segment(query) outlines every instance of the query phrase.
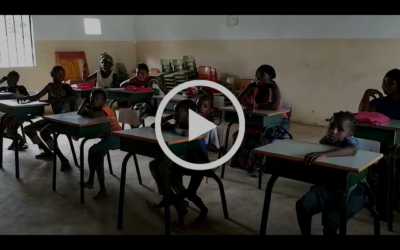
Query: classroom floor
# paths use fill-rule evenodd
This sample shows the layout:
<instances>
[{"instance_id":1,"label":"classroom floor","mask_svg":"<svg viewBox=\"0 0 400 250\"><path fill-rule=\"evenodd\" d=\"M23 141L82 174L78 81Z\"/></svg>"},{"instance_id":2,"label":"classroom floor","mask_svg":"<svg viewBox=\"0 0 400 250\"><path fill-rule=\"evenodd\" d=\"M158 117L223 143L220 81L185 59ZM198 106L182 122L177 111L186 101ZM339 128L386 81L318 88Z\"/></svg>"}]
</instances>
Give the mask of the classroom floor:
<instances>
[{"instance_id":1,"label":"classroom floor","mask_svg":"<svg viewBox=\"0 0 400 250\"><path fill-rule=\"evenodd\" d=\"M15 179L14 152L6 150L11 141L4 140L4 167L0 172L0 230L1 234L68 235L111 235L115 234L130 235L164 235L164 219L150 212L145 203L146 198L156 203L160 198L156 191L156 187L148 168L150 158L138 156L144 186L139 185L133 163L128 167L125 200L124 227L121 231L116 229L120 168L124 153L117 150L111 153L115 177L106 172L106 183L109 195L105 200L97 201L92 199L99 187L96 182L94 190L85 190L85 205L80 204L78 168L74 167L70 173L57 172L57 193L51 190L52 174L51 161L36 160L34 156L39 152L36 146L29 144L29 149L20 153L20 181ZM248 177L244 171L228 167L223 182L227 199L230 219L226 221L223 216L218 187L214 180L203 181L198 193L209 208L209 220L203 229L189 229L186 234L201 235L257 235L259 229L264 195L264 191L257 189L257 179ZM300 235L296 219L294 204L309 188L309 184L278 178L273 191L267 235ZM365 209L348 222L348 235L373 235L373 224L368 212ZM292 124L292 134L296 140L316 142L324 135L325 128L296 124ZM60 136L58 141L66 156L73 162L72 154L65 136ZM321 225L321 216L315 216L313 223L313 234L322 234ZM187 225L197 216L198 210L191 205L186 220ZM381 222L381 234L400 234L400 226L394 225L394 233L388 232L385 224ZM269 178L268 174L263 177L263 189L264 189ZM171 220L176 220L176 212L171 208ZM96 141L92 140L87 142L86 150ZM154 119L148 117L146 122L149 126ZM88 176L88 167L86 162L84 175ZM76 152L80 152L76 143ZM235 131L234 125L231 131Z\"/></svg>"}]
</instances>

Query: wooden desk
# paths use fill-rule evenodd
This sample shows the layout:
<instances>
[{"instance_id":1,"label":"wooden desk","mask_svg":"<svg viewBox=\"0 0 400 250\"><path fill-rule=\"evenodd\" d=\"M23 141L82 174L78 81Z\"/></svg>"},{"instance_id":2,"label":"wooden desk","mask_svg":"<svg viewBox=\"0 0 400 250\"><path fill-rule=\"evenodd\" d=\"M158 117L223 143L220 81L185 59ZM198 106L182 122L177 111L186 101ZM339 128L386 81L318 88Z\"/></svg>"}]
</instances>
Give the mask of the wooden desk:
<instances>
[{"instance_id":1,"label":"wooden desk","mask_svg":"<svg viewBox=\"0 0 400 250\"><path fill-rule=\"evenodd\" d=\"M246 116L245 123L246 121L246 125L252 126L263 127L264 130L260 137L260 145L263 145L265 134L269 128L279 127L292 139L292 135L280 124L283 120L283 114L291 111L288 109L282 109L280 110L254 110L250 116ZM223 115L224 121L229 123L226 130L225 143L225 155L229 147L228 146L230 129L233 124L238 124L239 120L238 115L234 106L227 106L225 107L220 107L219 110L222 111L221 116ZM225 164L223 164L221 171L221 179L223 179L225 170ZM261 189L261 181L259 181L259 185L258 188ZM261 174L258 180L262 180L262 176Z\"/></svg>"},{"instance_id":2,"label":"wooden desk","mask_svg":"<svg viewBox=\"0 0 400 250\"><path fill-rule=\"evenodd\" d=\"M266 157L266 172L272 175L266 187L262 218L260 229L260 235L265 235L267 225L271 195L274 184L278 177L282 177L304 182L330 187L344 192L348 190L361 180L367 177L367 169L383 157L383 154L366 151L358 151L357 156L339 157L332 157L317 161L312 165L308 165L304 164L304 157L307 153L314 152L319 152L334 149L335 147L320 144L303 142L291 140L278 140L273 143L254 149L253 153ZM346 219L345 214L346 202L343 198L343 207L340 224L340 235L346 235Z\"/></svg>"},{"instance_id":3,"label":"wooden desk","mask_svg":"<svg viewBox=\"0 0 400 250\"><path fill-rule=\"evenodd\" d=\"M16 93L8 92L0 92L0 100L4 100L13 98L15 94Z\"/></svg>"},{"instance_id":4,"label":"wooden desk","mask_svg":"<svg viewBox=\"0 0 400 250\"><path fill-rule=\"evenodd\" d=\"M84 144L88 139L97 138L100 136L111 132L110 127L110 122L116 118L103 117L93 118L83 117L77 114L77 112L71 112L69 113L59 114L46 116L43 118L50 122L50 129L53 133L54 139L54 152L58 146L57 139L60 134L64 134L68 136L81 138L85 138L80 145L80 185L81 203L84 204ZM56 191L57 155L55 152L53 158L53 176L52 187L53 191Z\"/></svg>"},{"instance_id":5,"label":"wooden desk","mask_svg":"<svg viewBox=\"0 0 400 250\"><path fill-rule=\"evenodd\" d=\"M387 217L388 229L389 231L393 231L393 212L394 192L393 188L394 178L394 172L396 165L396 153L398 149L400 141L400 120L391 120L389 123L381 125L377 125L361 123L356 124L356 127L354 135L359 138L371 140L378 141L386 148L390 148L388 157L390 158L389 163L388 198L388 219Z\"/></svg>"},{"instance_id":6,"label":"wooden desk","mask_svg":"<svg viewBox=\"0 0 400 250\"><path fill-rule=\"evenodd\" d=\"M150 127L142 127L138 128L113 132L112 135L120 137L120 150L128 153L123 160L120 179L120 190L118 210L118 215L117 228L122 230L123 214L126 172L127 163L131 156L138 154L152 158L163 159L169 159L169 157L165 155L157 140L155 130ZM201 136L189 142L187 138L179 135L172 131L164 131L163 135L165 142L171 151L178 157L186 155L192 147L197 145L197 140L204 139L206 136ZM165 225L165 234L170 236L170 216L169 193L169 180L166 180L165 187L165 194L164 196L166 203L164 211ZM139 183L141 184L141 178L138 164L135 162L137 174L138 174Z\"/></svg>"},{"instance_id":7,"label":"wooden desk","mask_svg":"<svg viewBox=\"0 0 400 250\"><path fill-rule=\"evenodd\" d=\"M47 103L38 101L26 103L18 103L16 99L10 100L0 100L0 111L6 114L2 116L0 124L0 147L1 151L0 156L0 163L2 168L3 158L3 138L4 124L4 120L6 116L13 116L18 118L19 120L24 121L32 119L36 117L44 114L45 110L45 106L50 105ZM14 149L15 155L15 170L16 178L19 179L19 151ZM14 133L13 140L14 144L17 148L18 143L17 130L12 132Z\"/></svg>"}]
</instances>

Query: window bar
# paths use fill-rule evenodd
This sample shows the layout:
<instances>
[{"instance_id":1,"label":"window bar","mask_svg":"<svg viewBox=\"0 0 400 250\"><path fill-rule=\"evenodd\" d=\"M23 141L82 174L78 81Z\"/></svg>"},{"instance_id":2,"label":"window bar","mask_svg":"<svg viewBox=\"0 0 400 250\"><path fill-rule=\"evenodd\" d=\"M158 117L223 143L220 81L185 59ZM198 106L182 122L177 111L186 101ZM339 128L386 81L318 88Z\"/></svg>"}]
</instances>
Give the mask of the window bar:
<instances>
[{"instance_id":1,"label":"window bar","mask_svg":"<svg viewBox=\"0 0 400 250\"><path fill-rule=\"evenodd\" d=\"M8 35L7 22L6 15L3 15L5 25L6 37L7 51L8 59L9 61L8 66L10 66L10 52L8 48L9 47L8 42L8 38L7 40Z\"/></svg>"},{"instance_id":2,"label":"window bar","mask_svg":"<svg viewBox=\"0 0 400 250\"><path fill-rule=\"evenodd\" d=\"M23 17L24 16L20 15L21 25L22 40L24 51L24 62L26 66L27 63L26 56L25 45L25 41L24 26Z\"/></svg>"},{"instance_id":3,"label":"window bar","mask_svg":"<svg viewBox=\"0 0 400 250\"><path fill-rule=\"evenodd\" d=\"M33 30L32 19L32 15L29 15L29 20L28 18L29 26L29 27L31 47L32 48L31 53L32 64L34 65L36 64L35 53L34 35Z\"/></svg>"},{"instance_id":4,"label":"window bar","mask_svg":"<svg viewBox=\"0 0 400 250\"><path fill-rule=\"evenodd\" d=\"M15 44L16 58L16 62L17 66L20 66L19 62L18 53L17 38L16 31L15 18L13 14L12 16L13 22L14 34Z\"/></svg>"}]
</instances>

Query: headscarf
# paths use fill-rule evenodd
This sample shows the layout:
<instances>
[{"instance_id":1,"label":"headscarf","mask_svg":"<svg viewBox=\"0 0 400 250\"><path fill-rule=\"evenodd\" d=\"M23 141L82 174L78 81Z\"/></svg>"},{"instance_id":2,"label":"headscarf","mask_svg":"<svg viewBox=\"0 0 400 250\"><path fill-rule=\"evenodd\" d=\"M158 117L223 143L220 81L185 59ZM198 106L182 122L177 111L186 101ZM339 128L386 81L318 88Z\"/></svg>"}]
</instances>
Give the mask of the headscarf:
<instances>
[{"instance_id":1,"label":"headscarf","mask_svg":"<svg viewBox=\"0 0 400 250\"><path fill-rule=\"evenodd\" d=\"M259 71L264 72L269 75L271 80L275 79L276 78L276 74L275 70L272 66L268 65L262 65L256 70Z\"/></svg>"},{"instance_id":2,"label":"headscarf","mask_svg":"<svg viewBox=\"0 0 400 250\"><path fill-rule=\"evenodd\" d=\"M113 60L113 59L110 55L105 52L106 53L101 54L100 59L100 63L104 62L105 61L111 63L111 65L114 65Z\"/></svg>"}]
</instances>

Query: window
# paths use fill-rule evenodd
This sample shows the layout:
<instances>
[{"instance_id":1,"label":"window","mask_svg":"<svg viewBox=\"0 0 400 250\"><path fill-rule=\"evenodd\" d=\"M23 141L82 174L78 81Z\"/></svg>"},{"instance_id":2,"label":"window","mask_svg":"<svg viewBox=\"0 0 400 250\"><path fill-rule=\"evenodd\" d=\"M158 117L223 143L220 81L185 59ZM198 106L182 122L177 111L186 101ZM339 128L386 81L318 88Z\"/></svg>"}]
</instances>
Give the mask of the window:
<instances>
[{"instance_id":1,"label":"window","mask_svg":"<svg viewBox=\"0 0 400 250\"><path fill-rule=\"evenodd\" d=\"M85 34L90 35L100 35L101 33L101 24L100 19L94 18L85 18L84 20L84 24Z\"/></svg>"},{"instance_id":2,"label":"window","mask_svg":"<svg viewBox=\"0 0 400 250\"><path fill-rule=\"evenodd\" d=\"M0 68L19 67L30 67L36 65L34 49L33 34L32 19L30 15L0 15Z\"/></svg>"}]
</instances>

